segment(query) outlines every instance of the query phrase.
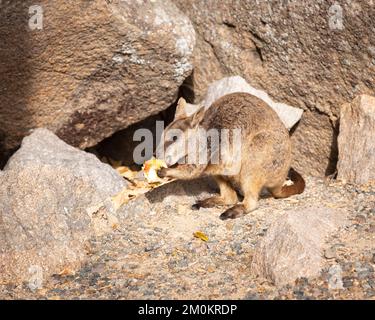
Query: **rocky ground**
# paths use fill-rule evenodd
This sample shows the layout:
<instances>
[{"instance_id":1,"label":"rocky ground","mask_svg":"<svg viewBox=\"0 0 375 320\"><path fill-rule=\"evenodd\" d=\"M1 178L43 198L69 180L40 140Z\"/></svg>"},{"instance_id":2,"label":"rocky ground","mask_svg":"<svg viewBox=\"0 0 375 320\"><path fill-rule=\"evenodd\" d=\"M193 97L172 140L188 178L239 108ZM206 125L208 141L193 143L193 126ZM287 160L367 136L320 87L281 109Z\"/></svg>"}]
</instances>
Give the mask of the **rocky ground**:
<instances>
[{"instance_id":1,"label":"rocky ground","mask_svg":"<svg viewBox=\"0 0 375 320\"><path fill-rule=\"evenodd\" d=\"M374 299L375 295L375 185L358 185L368 181L375 181L375 105L373 80L375 76L375 49L371 41L375 13L372 1L359 0L354 3L339 4L331 0L310 5L310 1L288 2L272 5L265 1L218 1L182 0L128 1L81 0L73 2L40 0L37 6L29 1L0 1L0 35L5 45L0 54L0 87L0 298L9 299L204 299ZM307 189L303 194L280 201L264 195L257 210L242 218L232 221L220 221L219 216L225 208L191 210L195 201L215 191L211 181L173 182L155 189L118 208L114 196L121 191L133 191L131 181L126 182L119 172L83 150L91 147L109 159L125 162L126 158L133 160L133 132L142 127L156 131L155 120L170 121L179 97L183 96L191 103L207 102L206 95L214 82L227 91L229 82L222 78L235 75L246 83L239 91L260 93L268 104L283 105L279 111L294 110L286 124L289 129L302 117L292 134L294 167L307 178ZM42 29L33 29L30 21L41 22L42 12L47 12ZM310 178L332 174L336 169L338 180ZM38 14L26 18L35 9Z\"/></svg>"},{"instance_id":2,"label":"rocky ground","mask_svg":"<svg viewBox=\"0 0 375 320\"><path fill-rule=\"evenodd\" d=\"M375 186L361 186L344 185L336 181L308 178L306 193L283 200L277 200L265 196L261 199L259 209L243 218L231 221L220 221L219 216L221 209L203 209L196 211L189 209L197 198L205 197L212 188L211 183L206 181L181 183L176 182L160 187L122 207L120 222L115 232L91 240L87 250L88 260L77 273L65 270L44 280L43 288L31 290L28 282L17 286L9 283L0 285L0 298L9 299L223 299L375 299L375 251L374 247L375 225ZM337 210L348 215L348 223L327 239L323 253L324 266L318 277L297 279L294 283L276 287L271 281L254 275L250 267L252 258L259 242L267 235L267 229L287 212L297 212L304 207L312 207L317 204ZM201 231L209 237L207 242L193 236L195 231Z\"/></svg>"}]
</instances>

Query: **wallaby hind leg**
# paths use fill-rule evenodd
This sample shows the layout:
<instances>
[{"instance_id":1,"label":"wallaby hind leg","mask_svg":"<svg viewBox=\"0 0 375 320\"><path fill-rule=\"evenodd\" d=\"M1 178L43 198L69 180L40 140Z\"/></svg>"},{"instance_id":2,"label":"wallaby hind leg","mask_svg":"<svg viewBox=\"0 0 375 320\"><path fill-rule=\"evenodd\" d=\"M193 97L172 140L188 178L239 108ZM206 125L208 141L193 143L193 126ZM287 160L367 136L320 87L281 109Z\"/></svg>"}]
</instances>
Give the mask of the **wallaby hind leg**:
<instances>
[{"instance_id":1,"label":"wallaby hind leg","mask_svg":"<svg viewBox=\"0 0 375 320\"><path fill-rule=\"evenodd\" d=\"M194 206L193 204L193 209L206 208L210 208L218 206L232 205L238 202L238 199L236 191L233 188L228 181L224 179L220 176L215 176L214 178L218 185L220 190L220 194L219 196L215 196L205 199L198 201Z\"/></svg>"},{"instance_id":2,"label":"wallaby hind leg","mask_svg":"<svg viewBox=\"0 0 375 320\"><path fill-rule=\"evenodd\" d=\"M283 184L280 185L275 187L269 188L267 188L268 190L275 199L285 198L285 196L283 194Z\"/></svg>"},{"instance_id":3,"label":"wallaby hind leg","mask_svg":"<svg viewBox=\"0 0 375 320\"><path fill-rule=\"evenodd\" d=\"M244 196L243 202L232 207L225 211L220 217L221 220L234 219L240 217L256 209L258 204L259 195L263 186L263 182L259 179L254 179L250 178L246 181L241 181L241 186Z\"/></svg>"}]
</instances>

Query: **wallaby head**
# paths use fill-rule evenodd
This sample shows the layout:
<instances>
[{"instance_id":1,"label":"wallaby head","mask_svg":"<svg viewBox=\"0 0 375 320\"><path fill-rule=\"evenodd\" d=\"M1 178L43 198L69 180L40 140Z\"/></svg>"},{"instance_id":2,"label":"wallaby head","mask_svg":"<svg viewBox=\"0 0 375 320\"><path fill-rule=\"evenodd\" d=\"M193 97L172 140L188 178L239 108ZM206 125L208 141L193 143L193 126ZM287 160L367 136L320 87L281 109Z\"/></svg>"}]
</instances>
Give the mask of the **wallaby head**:
<instances>
[{"instance_id":1,"label":"wallaby head","mask_svg":"<svg viewBox=\"0 0 375 320\"><path fill-rule=\"evenodd\" d=\"M192 143L192 140L196 139L196 133L202 120L203 120L205 111L204 107L201 107L189 104L181 97L178 102L174 120L165 129L162 134L159 145L156 150L156 154L157 158L164 159L167 165L171 166L175 164L180 160L186 157L188 153L188 145Z\"/></svg>"}]
</instances>

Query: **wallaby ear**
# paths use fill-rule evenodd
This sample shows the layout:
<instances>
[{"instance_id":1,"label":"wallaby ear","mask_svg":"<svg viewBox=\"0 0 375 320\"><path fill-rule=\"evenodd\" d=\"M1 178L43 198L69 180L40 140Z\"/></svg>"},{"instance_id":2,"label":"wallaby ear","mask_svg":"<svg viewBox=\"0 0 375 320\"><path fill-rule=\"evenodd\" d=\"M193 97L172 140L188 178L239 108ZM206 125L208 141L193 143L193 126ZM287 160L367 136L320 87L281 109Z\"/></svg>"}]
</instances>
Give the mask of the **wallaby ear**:
<instances>
[{"instance_id":1,"label":"wallaby ear","mask_svg":"<svg viewBox=\"0 0 375 320\"><path fill-rule=\"evenodd\" d=\"M181 97L178 101L177 105L174 119L176 120L179 119L183 118L187 116L186 108L187 104L185 99Z\"/></svg>"},{"instance_id":2,"label":"wallaby ear","mask_svg":"<svg viewBox=\"0 0 375 320\"><path fill-rule=\"evenodd\" d=\"M195 127L203 120L205 113L205 108L203 105L201 108L192 115L191 127Z\"/></svg>"}]
</instances>

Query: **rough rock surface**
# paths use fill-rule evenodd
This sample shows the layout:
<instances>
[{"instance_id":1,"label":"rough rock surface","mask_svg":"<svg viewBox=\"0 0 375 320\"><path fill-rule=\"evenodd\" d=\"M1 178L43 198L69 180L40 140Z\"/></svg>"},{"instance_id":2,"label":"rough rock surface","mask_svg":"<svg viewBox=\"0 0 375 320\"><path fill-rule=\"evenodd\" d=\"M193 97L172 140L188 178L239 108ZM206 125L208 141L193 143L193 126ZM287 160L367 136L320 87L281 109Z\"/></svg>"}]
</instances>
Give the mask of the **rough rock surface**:
<instances>
[{"instance_id":1,"label":"rough rock surface","mask_svg":"<svg viewBox=\"0 0 375 320\"><path fill-rule=\"evenodd\" d=\"M278 286L293 282L300 277L310 277L317 276L323 267L323 261L324 244L328 236L341 227L345 225L347 216L347 212L340 210L334 210L327 207L316 207L312 206L300 210L297 212L291 212L279 218L269 229L266 236L261 242L254 255L252 266L252 270L257 274L271 280Z\"/></svg>"},{"instance_id":2,"label":"rough rock surface","mask_svg":"<svg viewBox=\"0 0 375 320\"><path fill-rule=\"evenodd\" d=\"M339 151L338 174L338 179L351 183L364 184L375 180L375 97L371 96L363 95L358 97L351 103L345 104L341 110L340 125L340 132L338 140Z\"/></svg>"},{"instance_id":3,"label":"rough rock surface","mask_svg":"<svg viewBox=\"0 0 375 320\"><path fill-rule=\"evenodd\" d=\"M66 144L46 129L38 129L23 140L21 148L10 159L1 176L0 191L0 282L10 279L14 282L27 281L31 286L38 287L45 278L53 273L58 273L66 268L73 270L81 265L86 256L86 241L93 236L99 236L111 231L118 221L109 198L126 186L124 180L109 166L100 162L95 156L76 149Z\"/></svg>"},{"instance_id":4,"label":"rough rock surface","mask_svg":"<svg viewBox=\"0 0 375 320\"><path fill-rule=\"evenodd\" d=\"M366 0L348 1L259 1L174 0L181 10L189 16L193 23L197 33L197 46L194 56L194 72L189 84L196 97L196 102L203 100L208 84L225 76L240 75L256 88L266 91L274 100L307 110L311 110L316 121L310 121L311 116L305 112L304 117L309 117L300 128L301 134L295 137L296 147L311 146L309 157L315 161L310 162L299 159L302 172L316 175L331 174L337 161L335 145L325 139L319 140L322 136L327 137L336 135L335 123L339 115L341 105L352 100L360 93L374 94L375 62L375 42L373 28L373 22L375 18L375 4ZM304 141L304 135L310 136L313 140ZM320 134L315 131L318 126Z\"/></svg>"},{"instance_id":5,"label":"rough rock surface","mask_svg":"<svg viewBox=\"0 0 375 320\"><path fill-rule=\"evenodd\" d=\"M335 172L336 168L338 154L337 147L337 134L336 130L332 130L332 123L328 117L323 114L310 111L305 111L298 125L292 134L291 138L293 145L293 161L292 166L300 172L305 174L314 176L329 175Z\"/></svg>"},{"instance_id":6,"label":"rough rock surface","mask_svg":"<svg viewBox=\"0 0 375 320\"><path fill-rule=\"evenodd\" d=\"M93 145L115 132L169 107L176 99L179 86L192 71L192 53L195 42L195 33L190 21L170 0L143 1L123 0L106 1L102 0L87 1L83 0L56 1L42 0L37 3L43 11L43 29L29 30L29 20L35 24L35 12L28 9L36 3L30 0L2 1L0 5L0 30L2 47L0 53L0 153L16 148L29 130L38 127L47 127L69 144L83 148Z\"/></svg>"}]
</instances>

